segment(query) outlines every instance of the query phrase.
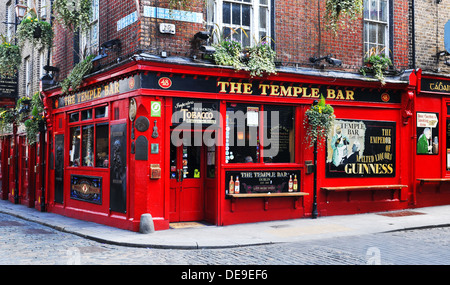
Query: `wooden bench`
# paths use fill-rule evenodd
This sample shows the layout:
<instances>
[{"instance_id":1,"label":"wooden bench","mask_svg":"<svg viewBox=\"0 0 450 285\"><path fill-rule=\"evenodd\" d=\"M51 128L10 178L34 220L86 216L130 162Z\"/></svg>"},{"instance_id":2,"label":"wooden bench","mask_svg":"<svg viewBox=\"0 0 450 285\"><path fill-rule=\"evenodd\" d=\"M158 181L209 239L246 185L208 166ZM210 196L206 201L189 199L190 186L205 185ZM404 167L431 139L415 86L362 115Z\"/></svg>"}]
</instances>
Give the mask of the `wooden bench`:
<instances>
[{"instance_id":1,"label":"wooden bench","mask_svg":"<svg viewBox=\"0 0 450 285\"><path fill-rule=\"evenodd\" d=\"M328 193L331 192L348 192L348 195L347 200L350 201L350 195L351 191L372 191L372 201L374 196L375 191L382 190L392 190L393 193L396 190L401 190L402 188L406 188L409 186L399 184L396 184L392 185L378 185L356 186L350 186L328 187L322 187L319 189L327 191L326 199L328 203Z\"/></svg>"},{"instance_id":2,"label":"wooden bench","mask_svg":"<svg viewBox=\"0 0 450 285\"><path fill-rule=\"evenodd\" d=\"M440 190L443 184L447 182L450 182L450 178L419 178L417 179L420 183L419 193L421 193L422 187L425 183L439 183L439 185L437 189L437 192L440 192Z\"/></svg>"},{"instance_id":3,"label":"wooden bench","mask_svg":"<svg viewBox=\"0 0 450 285\"><path fill-rule=\"evenodd\" d=\"M303 192L285 192L283 193L251 193L227 194L227 197L231 198L231 211L234 212L235 208L235 201L236 199L247 198L264 198L264 210L268 210L268 204L269 198L284 197L295 197L294 204L294 209L298 209L297 203L298 199L303 196L309 195L309 193Z\"/></svg>"}]
</instances>

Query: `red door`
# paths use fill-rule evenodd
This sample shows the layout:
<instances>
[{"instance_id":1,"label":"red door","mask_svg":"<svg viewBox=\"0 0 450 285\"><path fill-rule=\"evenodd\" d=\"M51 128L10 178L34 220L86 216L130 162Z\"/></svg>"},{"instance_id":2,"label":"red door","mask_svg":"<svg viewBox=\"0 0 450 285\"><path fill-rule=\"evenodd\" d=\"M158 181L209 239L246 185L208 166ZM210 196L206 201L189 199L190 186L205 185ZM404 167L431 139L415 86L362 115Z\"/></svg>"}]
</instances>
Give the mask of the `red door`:
<instances>
[{"instance_id":1,"label":"red door","mask_svg":"<svg viewBox=\"0 0 450 285\"><path fill-rule=\"evenodd\" d=\"M200 221L204 219L204 187L203 183L205 174L203 170L204 166L202 162L205 159L203 154L204 146L195 146L192 140L186 138L175 143L171 143L170 154L170 222Z\"/></svg>"}]
</instances>

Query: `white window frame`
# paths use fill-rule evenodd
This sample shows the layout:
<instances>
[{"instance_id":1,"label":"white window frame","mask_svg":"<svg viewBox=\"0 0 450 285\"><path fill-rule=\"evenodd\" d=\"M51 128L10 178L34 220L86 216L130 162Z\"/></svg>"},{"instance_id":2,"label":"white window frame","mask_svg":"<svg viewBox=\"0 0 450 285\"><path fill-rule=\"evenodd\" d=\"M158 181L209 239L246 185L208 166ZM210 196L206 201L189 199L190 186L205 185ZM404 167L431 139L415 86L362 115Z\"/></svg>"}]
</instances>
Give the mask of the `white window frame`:
<instances>
[{"instance_id":1,"label":"white window frame","mask_svg":"<svg viewBox=\"0 0 450 285\"><path fill-rule=\"evenodd\" d=\"M383 50L383 53L387 56L389 56L389 30L390 22L389 24L390 16L389 11L390 9L389 4L390 6L389 0L364 0L364 16L363 14L364 22L364 53L366 54L371 48L376 47L378 51ZM376 11L381 11L380 8L381 2L385 2L386 4L385 10L386 14L386 19L381 19L381 17L378 13L375 18L373 16L371 20L370 14ZM376 29L375 37L375 41L369 41L370 37L370 32L369 25L373 25ZM384 29L384 39L379 38L379 29ZM375 11L371 9L371 3L375 3L376 7ZM382 42L383 39L384 45ZM368 9L365 8L368 7Z\"/></svg>"},{"instance_id":2,"label":"white window frame","mask_svg":"<svg viewBox=\"0 0 450 285\"><path fill-rule=\"evenodd\" d=\"M238 40L245 46L255 46L261 39L260 35L264 33L268 42L271 36L271 0L208 0L208 4L207 23L214 31L222 33L225 27L229 27L242 34L240 27L246 30L248 29L247 36L241 34L241 39L239 39L234 35L233 39ZM244 26L231 23L229 24L223 22L223 3L229 3L232 5L250 5L250 26ZM265 23L265 28L260 26L261 13L261 7L265 9L266 17ZM217 33L215 33L214 40L217 41ZM232 14L231 9L230 10L230 14Z\"/></svg>"},{"instance_id":3,"label":"white window frame","mask_svg":"<svg viewBox=\"0 0 450 285\"><path fill-rule=\"evenodd\" d=\"M32 85L31 87L32 77L32 69L30 57L29 56L25 58L25 95L28 97L30 97L31 91Z\"/></svg>"},{"instance_id":4,"label":"white window frame","mask_svg":"<svg viewBox=\"0 0 450 285\"><path fill-rule=\"evenodd\" d=\"M8 42L11 42L12 38L13 38L15 25L14 26L15 20L15 10L13 4L12 6L12 1L9 1L6 5L6 37Z\"/></svg>"},{"instance_id":5,"label":"white window frame","mask_svg":"<svg viewBox=\"0 0 450 285\"><path fill-rule=\"evenodd\" d=\"M80 53L83 59L84 58L89 55L94 55L98 53L99 41L99 0L92 0L92 16L90 24L88 29L84 32L80 32Z\"/></svg>"}]
</instances>

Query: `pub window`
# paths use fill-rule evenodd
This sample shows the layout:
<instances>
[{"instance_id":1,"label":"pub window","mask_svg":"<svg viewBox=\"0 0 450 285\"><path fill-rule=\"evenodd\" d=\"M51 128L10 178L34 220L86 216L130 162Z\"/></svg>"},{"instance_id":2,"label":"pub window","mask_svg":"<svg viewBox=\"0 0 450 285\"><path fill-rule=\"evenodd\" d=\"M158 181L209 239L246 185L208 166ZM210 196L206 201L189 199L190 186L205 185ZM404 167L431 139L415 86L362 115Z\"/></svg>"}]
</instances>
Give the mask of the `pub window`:
<instances>
[{"instance_id":1,"label":"pub window","mask_svg":"<svg viewBox=\"0 0 450 285\"><path fill-rule=\"evenodd\" d=\"M227 163L294 163L294 139L295 135L294 124L294 108L291 106L244 104L227 103L225 146L225 159Z\"/></svg>"},{"instance_id":2,"label":"pub window","mask_svg":"<svg viewBox=\"0 0 450 285\"><path fill-rule=\"evenodd\" d=\"M95 108L95 119L92 119L93 109L82 110L82 111L69 114L70 134L69 161L69 166L76 167L92 167L107 168L109 165L109 125L106 120L107 118L107 106ZM77 118L81 117L81 121Z\"/></svg>"}]
</instances>

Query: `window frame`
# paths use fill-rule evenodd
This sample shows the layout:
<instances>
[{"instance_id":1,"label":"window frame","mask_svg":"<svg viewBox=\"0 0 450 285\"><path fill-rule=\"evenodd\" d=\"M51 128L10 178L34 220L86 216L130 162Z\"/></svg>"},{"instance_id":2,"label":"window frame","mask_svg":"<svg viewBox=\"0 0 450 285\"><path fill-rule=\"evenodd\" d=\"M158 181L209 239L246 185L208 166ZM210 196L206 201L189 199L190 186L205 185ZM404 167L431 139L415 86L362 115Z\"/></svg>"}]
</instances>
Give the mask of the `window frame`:
<instances>
[{"instance_id":1,"label":"window frame","mask_svg":"<svg viewBox=\"0 0 450 285\"><path fill-rule=\"evenodd\" d=\"M110 120L109 121L110 113L110 109L108 104L104 104L86 108L80 109L72 112L68 112L66 116L67 118L67 132L69 137L68 144L68 149L67 153L68 157L68 167L71 169L94 169L99 170L103 169L107 170L109 167L109 161L106 163L108 164L101 167L97 165L97 157L98 131L98 127L107 125L108 127L107 143L108 149L107 156L110 157L110 151L109 144L110 136L109 132ZM92 166L84 165L82 160L83 152L83 129L90 126L94 127L93 128L92 149L93 157ZM78 154L80 160L79 165L71 165L72 162L70 152L72 148L72 129L79 128L79 136L80 134ZM104 116L96 119L96 110L103 107L107 108ZM83 120L82 117L82 112L86 111L91 110L91 117ZM72 114L78 114L78 119L75 121L70 121Z\"/></svg>"},{"instance_id":2,"label":"window frame","mask_svg":"<svg viewBox=\"0 0 450 285\"><path fill-rule=\"evenodd\" d=\"M363 15L363 46L364 54L367 54L370 49L375 45L378 51L382 50L385 55L389 57L390 55L390 44L391 22L391 8L392 2L389 0L364 0ZM372 10L368 7L366 11L366 5L370 6L373 1L376 2L377 8L374 12L379 11L381 12L380 8L381 2L386 2L385 12L386 12L386 20L380 20L381 16L377 15L376 19L370 19L370 15L367 19L366 16L366 12L370 14ZM375 42L370 42L370 30L369 25L373 25L377 28L375 34L376 38ZM384 44L380 44L379 33L379 28L384 26Z\"/></svg>"},{"instance_id":3,"label":"window frame","mask_svg":"<svg viewBox=\"0 0 450 285\"><path fill-rule=\"evenodd\" d=\"M89 26L87 30L79 33L79 38L80 52L83 58L89 55L93 55L99 53L99 35L100 29L99 25L100 21L99 18L100 4L100 0L92 0L91 6L92 10L91 20ZM93 38L93 34L97 34L95 38Z\"/></svg>"},{"instance_id":4,"label":"window frame","mask_svg":"<svg viewBox=\"0 0 450 285\"><path fill-rule=\"evenodd\" d=\"M269 139L265 123L269 124L269 122L265 122L267 115L267 106L280 107L287 107L292 108L292 122L293 136L294 140L301 132L296 121L296 118L299 111L297 107L291 104L275 103L249 102L225 101L225 117L228 110L228 104L235 104L250 107L259 107L258 116L258 125L256 129L256 139L258 143L256 150L257 154L257 160L253 161L253 165L270 165L272 166L290 164L298 164L297 159L297 151L294 144L291 146L289 141L289 152L294 152L290 154L290 162L273 162L265 161L269 158L264 156L265 148L269 146L264 144L264 139ZM223 157L226 166L229 167L239 166L241 164L248 164L244 162L233 162L227 161L226 157ZM227 122L225 122L226 126L223 131L223 136L226 141L227 138L227 130L229 126ZM233 140L236 141L237 133L233 133ZM244 135L247 135L247 129L250 128L246 126ZM225 142L225 149L227 145ZM247 116L245 117L247 122Z\"/></svg>"},{"instance_id":5,"label":"window frame","mask_svg":"<svg viewBox=\"0 0 450 285\"><path fill-rule=\"evenodd\" d=\"M222 33L225 27L232 28L237 31L241 31L240 27L249 27L249 32L246 37L243 34L240 41L244 47L256 45L261 39L261 33L265 33L265 38L271 38L272 32L272 1L274 0L208 0L207 7L207 26L212 30L218 30L215 36ZM229 3L232 5L246 5L250 6L250 26L246 26L235 24L233 24L233 17L231 16L230 23L223 23L223 3ZM261 16L261 7L266 8L266 15L265 28L261 28L260 22ZM243 38L248 38L249 45L245 45ZM214 37L214 42L218 41L217 37ZM230 8L230 16L232 13L232 8ZM265 4L261 4L262 1L266 2ZM242 13L240 22L242 23Z\"/></svg>"}]
</instances>

